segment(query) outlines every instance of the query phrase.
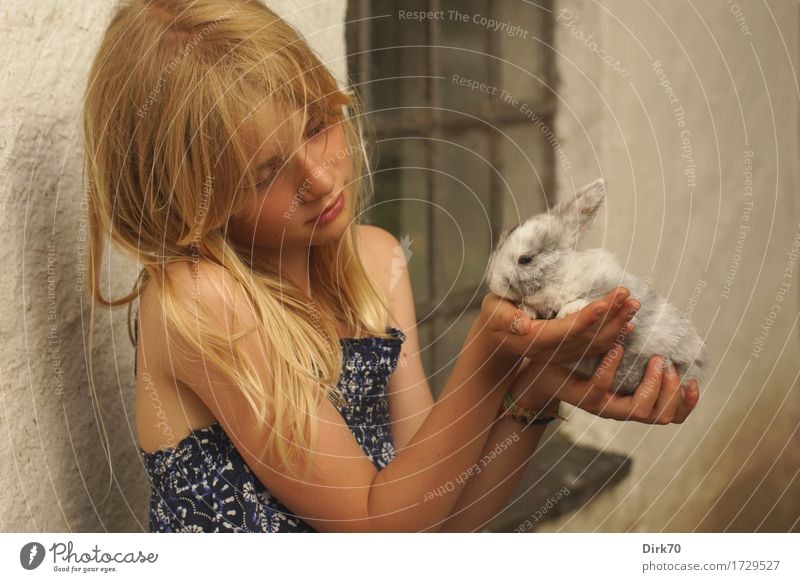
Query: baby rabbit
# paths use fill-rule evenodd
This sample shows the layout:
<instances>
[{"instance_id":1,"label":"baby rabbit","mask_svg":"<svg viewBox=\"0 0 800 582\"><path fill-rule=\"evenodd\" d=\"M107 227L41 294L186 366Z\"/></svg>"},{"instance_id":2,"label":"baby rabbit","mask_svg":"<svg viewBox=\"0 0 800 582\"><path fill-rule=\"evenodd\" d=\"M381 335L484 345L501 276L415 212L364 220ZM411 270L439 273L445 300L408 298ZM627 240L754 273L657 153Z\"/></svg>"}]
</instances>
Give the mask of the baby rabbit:
<instances>
[{"instance_id":1,"label":"baby rabbit","mask_svg":"<svg viewBox=\"0 0 800 582\"><path fill-rule=\"evenodd\" d=\"M520 303L519 308L534 318L561 318L602 297L615 287L627 287L642 306L631 321L635 327L623 340L624 352L612 385L613 391L625 395L632 394L641 382L649 359L654 355L663 355L667 364L674 363L684 385L693 376L701 383L707 358L704 342L691 325L675 308L643 281L624 271L612 254L602 249L577 250L577 244L589 230L605 197L604 180L598 179L580 188L571 199L558 204L551 211L533 216L525 222L503 233L489 261L486 282L494 294ZM591 376L601 361L602 355L584 358L567 366L582 378Z\"/></svg>"}]
</instances>

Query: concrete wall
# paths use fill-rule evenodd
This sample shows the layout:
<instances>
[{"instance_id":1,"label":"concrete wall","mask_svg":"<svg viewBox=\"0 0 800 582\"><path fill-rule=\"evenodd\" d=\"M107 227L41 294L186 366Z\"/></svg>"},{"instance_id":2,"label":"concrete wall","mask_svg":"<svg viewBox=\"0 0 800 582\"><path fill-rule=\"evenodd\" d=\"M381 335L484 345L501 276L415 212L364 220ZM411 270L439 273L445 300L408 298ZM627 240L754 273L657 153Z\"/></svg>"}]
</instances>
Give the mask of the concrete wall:
<instances>
[{"instance_id":1,"label":"concrete wall","mask_svg":"<svg viewBox=\"0 0 800 582\"><path fill-rule=\"evenodd\" d=\"M706 334L712 358L712 378L702 387L698 408L685 425L653 426L596 419L578 410L561 429L578 441L625 453L633 457L633 474L621 485L580 510L542 528L553 531L800 531L800 443L797 432L800 415L798 318L800 222L798 170L798 28L800 9L796 2L639 2L560 0L556 2L556 68L560 78L557 132L572 169L557 168L560 197L600 175L607 180L608 208L588 243L613 250L630 271L647 278Z\"/></svg>"},{"instance_id":2,"label":"concrete wall","mask_svg":"<svg viewBox=\"0 0 800 582\"><path fill-rule=\"evenodd\" d=\"M0 259L5 271L0 288L0 467L0 531L146 531L149 485L137 453L134 419L133 349L127 335L126 311L100 312L95 315L94 362L96 380L112 446L115 478L108 496L109 470L101 445L101 433L91 408L85 348L89 314L85 296L79 289L86 254L85 227L81 218L82 184L81 97L90 63L114 5L101 0L82 0L80 5L63 0L41 3L5 0L0 7L0 104L0 233ZM301 29L340 80L346 72L344 25L346 0L275 0L268 4ZM113 255L110 278L106 272L107 295L117 297L129 291L136 273L135 266Z\"/></svg>"}]
</instances>

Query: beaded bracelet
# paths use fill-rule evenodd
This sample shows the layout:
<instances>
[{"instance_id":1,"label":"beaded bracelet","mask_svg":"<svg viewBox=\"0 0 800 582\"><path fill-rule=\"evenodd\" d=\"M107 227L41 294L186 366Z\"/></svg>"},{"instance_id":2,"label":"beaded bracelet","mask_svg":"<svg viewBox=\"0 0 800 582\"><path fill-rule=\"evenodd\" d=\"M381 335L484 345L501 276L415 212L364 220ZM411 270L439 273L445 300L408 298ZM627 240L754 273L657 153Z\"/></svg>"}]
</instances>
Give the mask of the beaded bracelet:
<instances>
[{"instance_id":1,"label":"beaded bracelet","mask_svg":"<svg viewBox=\"0 0 800 582\"><path fill-rule=\"evenodd\" d=\"M515 404L511 395L507 392L504 398L500 418L507 416L516 420L523 422L527 425L542 425L550 423L557 418L562 420L566 420L560 413L560 401L555 408L555 415L542 416L545 410L535 411L519 406Z\"/></svg>"}]
</instances>

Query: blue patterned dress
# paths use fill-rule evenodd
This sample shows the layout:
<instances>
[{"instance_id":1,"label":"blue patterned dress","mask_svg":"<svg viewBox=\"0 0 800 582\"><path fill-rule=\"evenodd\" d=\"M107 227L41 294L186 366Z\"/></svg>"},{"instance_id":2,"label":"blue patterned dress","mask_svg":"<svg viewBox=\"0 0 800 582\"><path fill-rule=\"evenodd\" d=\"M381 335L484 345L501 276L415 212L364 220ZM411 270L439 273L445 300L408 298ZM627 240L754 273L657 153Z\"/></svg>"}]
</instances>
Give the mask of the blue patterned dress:
<instances>
[{"instance_id":1,"label":"blue patterned dress","mask_svg":"<svg viewBox=\"0 0 800 582\"><path fill-rule=\"evenodd\" d=\"M250 469L218 421L209 426L194 430L175 447L150 453L140 450L146 472L151 482L149 517L150 532L316 532L313 528L293 513L269 492ZM395 457L390 427L387 385L389 377L396 367L405 335L399 328L389 327L390 338L340 338L343 355L343 370L336 390L347 399L343 404L334 403L364 452L379 471ZM135 333L139 336L135 319Z\"/></svg>"}]
</instances>

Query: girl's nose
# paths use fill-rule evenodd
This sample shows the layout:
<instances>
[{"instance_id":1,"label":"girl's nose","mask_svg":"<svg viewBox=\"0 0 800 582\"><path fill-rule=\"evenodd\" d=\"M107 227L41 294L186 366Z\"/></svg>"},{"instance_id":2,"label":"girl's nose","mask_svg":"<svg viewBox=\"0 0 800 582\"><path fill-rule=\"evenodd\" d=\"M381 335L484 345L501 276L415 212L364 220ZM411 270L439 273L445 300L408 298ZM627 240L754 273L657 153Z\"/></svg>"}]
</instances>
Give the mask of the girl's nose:
<instances>
[{"instance_id":1,"label":"girl's nose","mask_svg":"<svg viewBox=\"0 0 800 582\"><path fill-rule=\"evenodd\" d=\"M325 157L325 148L317 148L312 144L307 144L296 156L299 169L300 183L298 187L298 191L306 202L324 197L332 192L336 185L335 161Z\"/></svg>"}]
</instances>

